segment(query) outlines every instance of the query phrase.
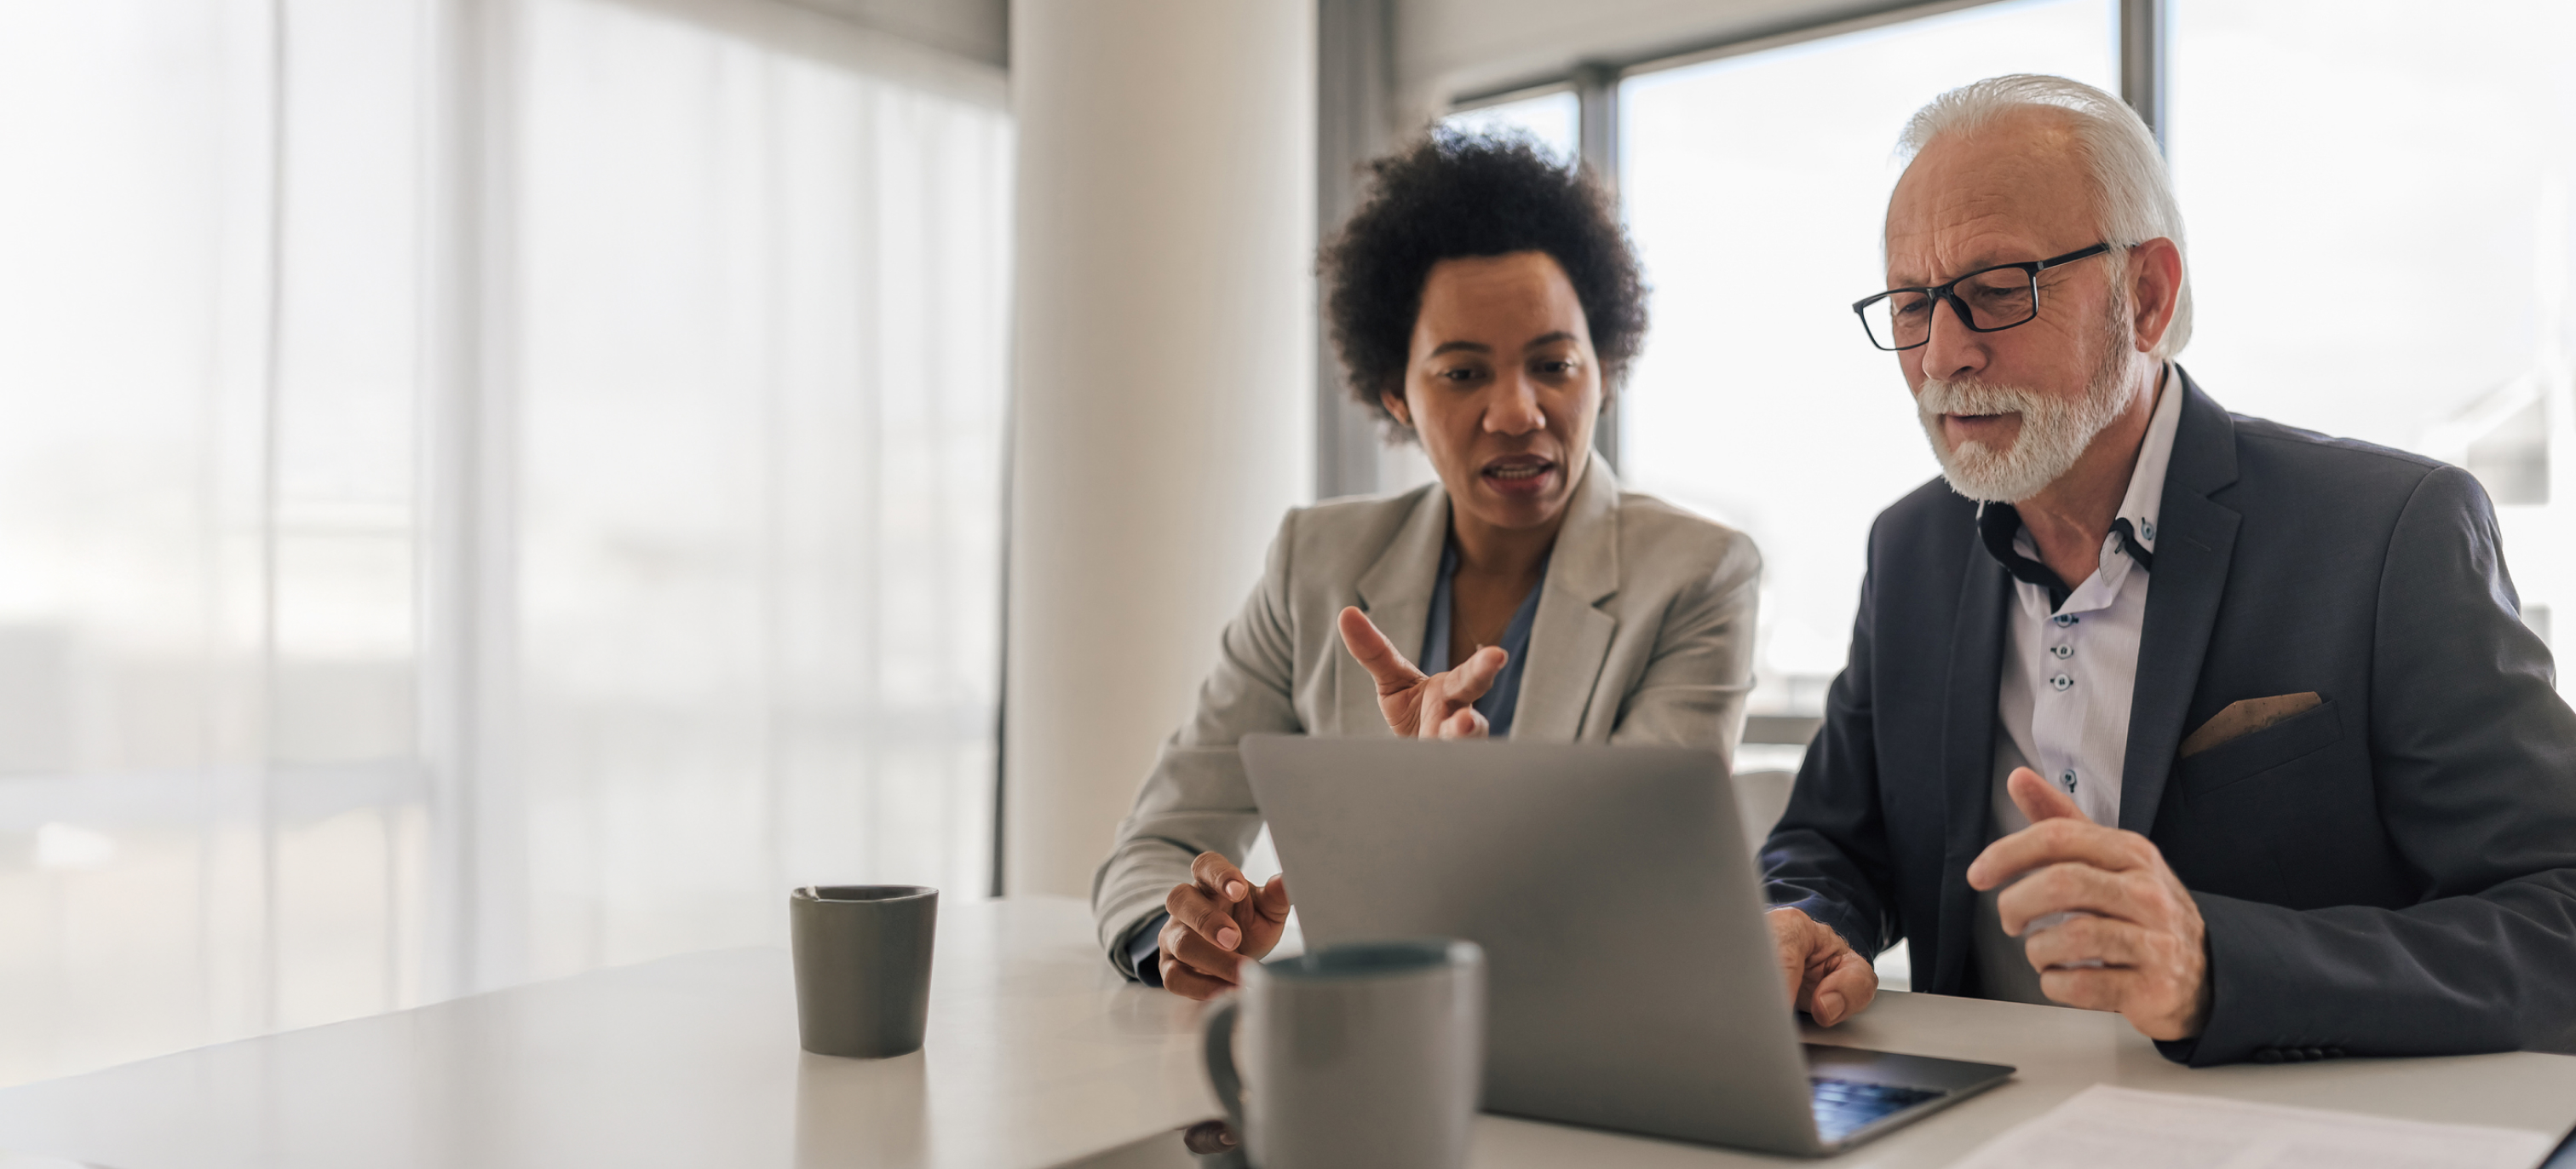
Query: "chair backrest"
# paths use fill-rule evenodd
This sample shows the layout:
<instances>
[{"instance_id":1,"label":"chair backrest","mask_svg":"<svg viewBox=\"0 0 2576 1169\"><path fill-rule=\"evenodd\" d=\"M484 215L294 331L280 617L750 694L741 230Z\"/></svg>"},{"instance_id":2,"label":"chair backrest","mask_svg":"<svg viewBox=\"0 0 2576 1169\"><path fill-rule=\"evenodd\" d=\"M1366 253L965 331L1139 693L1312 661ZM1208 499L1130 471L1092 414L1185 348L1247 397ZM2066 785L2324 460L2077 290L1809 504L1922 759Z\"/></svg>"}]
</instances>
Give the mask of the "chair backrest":
<instances>
[{"instance_id":1,"label":"chair backrest","mask_svg":"<svg viewBox=\"0 0 2576 1169\"><path fill-rule=\"evenodd\" d=\"M1738 772L1733 777L1741 824L1753 855L1758 858L1762 845L1785 810L1795 778L1795 772L1778 770Z\"/></svg>"}]
</instances>

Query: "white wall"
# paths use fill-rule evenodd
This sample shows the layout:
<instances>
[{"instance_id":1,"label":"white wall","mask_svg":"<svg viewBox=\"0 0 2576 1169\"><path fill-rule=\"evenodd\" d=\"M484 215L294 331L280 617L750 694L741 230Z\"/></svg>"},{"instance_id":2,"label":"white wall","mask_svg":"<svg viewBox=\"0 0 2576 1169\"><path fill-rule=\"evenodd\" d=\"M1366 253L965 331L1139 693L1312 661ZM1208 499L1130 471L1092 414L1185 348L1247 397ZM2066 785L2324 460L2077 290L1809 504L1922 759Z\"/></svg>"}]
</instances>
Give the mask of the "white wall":
<instances>
[{"instance_id":1,"label":"white wall","mask_svg":"<svg viewBox=\"0 0 2576 1169\"><path fill-rule=\"evenodd\" d=\"M1309 497L1312 471L1316 32L1313 0L1019 0L1012 9L1012 77L1018 126L1016 390L1005 745L1005 891L1081 895L1160 744L1183 717L1214 657L1219 629L1242 605L1285 508Z\"/></svg>"}]
</instances>

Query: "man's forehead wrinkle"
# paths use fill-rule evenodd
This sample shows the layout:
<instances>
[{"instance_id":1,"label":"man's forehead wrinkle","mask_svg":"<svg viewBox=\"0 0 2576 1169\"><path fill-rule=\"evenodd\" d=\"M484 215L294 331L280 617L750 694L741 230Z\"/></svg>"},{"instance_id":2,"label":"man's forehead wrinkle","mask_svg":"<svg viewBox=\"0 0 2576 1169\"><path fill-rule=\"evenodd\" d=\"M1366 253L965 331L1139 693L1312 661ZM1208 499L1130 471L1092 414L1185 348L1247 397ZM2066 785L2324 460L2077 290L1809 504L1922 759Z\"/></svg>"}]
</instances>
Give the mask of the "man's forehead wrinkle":
<instances>
[{"instance_id":1,"label":"man's forehead wrinkle","mask_svg":"<svg viewBox=\"0 0 2576 1169\"><path fill-rule=\"evenodd\" d=\"M1940 204L1922 215L1894 221L1902 225L1889 233L1889 276L1908 283L1937 283L1983 266L2040 258L2029 253L2046 234L2046 224L2034 223L2026 201L1997 191L1948 191L1937 197Z\"/></svg>"},{"instance_id":2,"label":"man's forehead wrinkle","mask_svg":"<svg viewBox=\"0 0 2576 1169\"><path fill-rule=\"evenodd\" d=\"M1938 230L1892 249L1889 275L1897 282L1910 285L1942 283L1974 271L2000 264L2037 259L2033 237L2024 224L2013 218L1991 218L1951 230Z\"/></svg>"},{"instance_id":3,"label":"man's forehead wrinkle","mask_svg":"<svg viewBox=\"0 0 2576 1169\"><path fill-rule=\"evenodd\" d=\"M2090 210L2089 172L2072 148L2071 117L2050 117L2065 112L2050 109L2006 115L1972 133L1943 135L1928 143L1901 177L1890 203L1886 232L1886 260L1891 285L1939 283L1983 266L2041 258L2036 248L2089 231L2084 219Z\"/></svg>"}]
</instances>

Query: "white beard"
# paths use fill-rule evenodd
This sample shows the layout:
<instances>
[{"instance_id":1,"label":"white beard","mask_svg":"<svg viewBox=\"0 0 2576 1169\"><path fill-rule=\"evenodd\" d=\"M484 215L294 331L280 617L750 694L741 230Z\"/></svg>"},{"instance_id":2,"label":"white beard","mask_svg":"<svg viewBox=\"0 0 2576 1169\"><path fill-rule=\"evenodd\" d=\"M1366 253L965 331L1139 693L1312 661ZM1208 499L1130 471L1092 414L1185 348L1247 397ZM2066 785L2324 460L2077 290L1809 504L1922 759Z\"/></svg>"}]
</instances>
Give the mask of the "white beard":
<instances>
[{"instance_id":1,"label":"white beard","mask_svg":"<svg viewBox=\"0 0 2576 1169\"><path fill-rule=\"evenodd\" d=\"M2017 503L2031 498L2070 470L2096 436L2122 414L2135 395L2128 369L2132 348L2127 339L2126 314L2115 306L2111 343L2080 399L2072 401L2020 387L1927 378L1916 396L1919 417L1949 485L1962 496L1983 502ZM2019 413L2020 430L2008 448L1998 451L1973 438L1951 447L1942 431L1942 414L1982 415Z\"/></svg>"}]
</instances>

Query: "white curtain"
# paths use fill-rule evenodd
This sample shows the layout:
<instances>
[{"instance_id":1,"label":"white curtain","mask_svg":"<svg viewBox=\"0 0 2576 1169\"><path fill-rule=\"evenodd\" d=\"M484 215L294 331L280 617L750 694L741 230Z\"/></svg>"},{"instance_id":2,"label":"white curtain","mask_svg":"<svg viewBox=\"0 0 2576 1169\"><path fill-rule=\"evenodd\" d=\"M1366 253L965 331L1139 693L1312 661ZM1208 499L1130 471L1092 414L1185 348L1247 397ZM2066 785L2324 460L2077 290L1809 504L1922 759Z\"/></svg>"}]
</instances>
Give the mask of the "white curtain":
<instances>
[{"instance_id":1,"label":"white curtain","mask_svg":"<svg viewBox=\"0 0 2576 1169\"><path fill-rule=\"evenodd\" d=\"M989 885L997 686L1009 135L1000 74L767 0L91 0L0 5L0 501L0 1083L600 965L782 937L784 891L808 880L910 880L977 897Z\"/></svg>"}]
</instances>

